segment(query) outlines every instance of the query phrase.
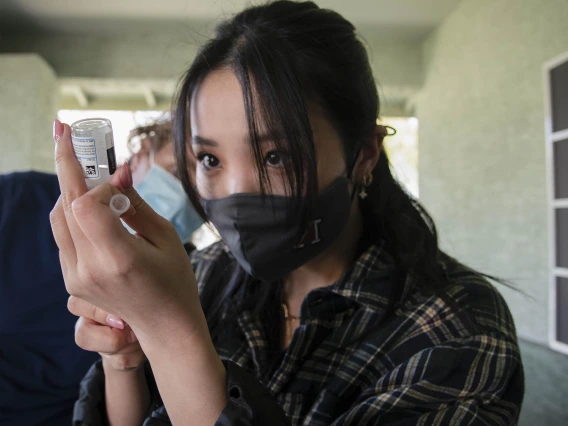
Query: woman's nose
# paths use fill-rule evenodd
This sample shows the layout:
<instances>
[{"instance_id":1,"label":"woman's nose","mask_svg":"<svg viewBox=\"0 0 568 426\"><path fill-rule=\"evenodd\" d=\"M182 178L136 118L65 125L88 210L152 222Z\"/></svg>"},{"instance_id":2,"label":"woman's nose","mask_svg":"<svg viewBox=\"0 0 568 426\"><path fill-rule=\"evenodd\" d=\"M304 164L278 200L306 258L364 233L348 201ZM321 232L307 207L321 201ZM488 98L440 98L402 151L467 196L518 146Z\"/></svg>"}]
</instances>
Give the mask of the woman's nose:
<instances>
[{"instance_id":1,"label":"woman's nose","mask_svg":"<svg viewBox=\"0 0 568 426\"><path fill-rule=\"evenodd\" d=\"M258 181L258 176L256 171L254 167L249 167L251 168L247 168L236 170L231 175L228 181L228 186L226 189L228 195L243 193L259 193L260 189Z\"/></svg>"}]
</instances>

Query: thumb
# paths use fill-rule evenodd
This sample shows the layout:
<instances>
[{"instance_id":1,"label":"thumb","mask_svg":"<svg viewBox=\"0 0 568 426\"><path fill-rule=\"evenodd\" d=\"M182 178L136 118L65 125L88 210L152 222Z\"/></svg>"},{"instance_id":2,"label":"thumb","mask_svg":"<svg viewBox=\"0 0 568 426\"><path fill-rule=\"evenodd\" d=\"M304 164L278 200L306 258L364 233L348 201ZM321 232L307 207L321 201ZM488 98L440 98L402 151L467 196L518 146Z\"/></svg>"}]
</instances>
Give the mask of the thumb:
<instances>
[{"instance_id":1,"label":"thumb","mask_svg":"<svg viewBox=\"0 0 568 426\"><path fill-rule=\"evenodd\" d=\"M175 231L169 221L164 218L155 212L138 193L134 188L131 171L127 162L112 179L111 184L129 198L131 205L134 209L135 213L131 215L124 215L120 217L128 226L156 246L168 236L170 230Z\"/></svg>"}]
</instances>

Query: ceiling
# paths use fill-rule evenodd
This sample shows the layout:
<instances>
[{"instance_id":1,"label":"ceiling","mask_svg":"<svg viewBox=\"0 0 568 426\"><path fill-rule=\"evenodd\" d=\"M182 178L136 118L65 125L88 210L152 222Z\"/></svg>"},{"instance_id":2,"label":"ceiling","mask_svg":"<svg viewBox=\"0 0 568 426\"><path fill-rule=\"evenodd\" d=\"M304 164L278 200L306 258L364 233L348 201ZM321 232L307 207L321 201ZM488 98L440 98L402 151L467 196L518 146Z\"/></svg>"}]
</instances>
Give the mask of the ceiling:
<instances>
[{"instance_id":1,"label":"ceiling","mask_svg":"<svg viewBox=\"0 0 568 426\"><path fill-rule=\"evenodd\" d=\"M194 21L212 22L226 17L250 4L258 4L260 1L240 0L163 0L159 1L123 0L0 0L0 30L22 32L39 31L44 32L83 33L133 32L141 29L166 28L172 24ZM421 40L444 19L461 0L316 0L319 6L335 10L357 25L373 27L398 38Z\"/></svg>"},{"instance_id":2,"label":"ceiling","mask_svg":"<svg viewBox=\"0 0 568 426\"><path fill-rule=\"evenodd\" d=\"M13 32L27 35L56 34L72 34L95 35L152 33L157 34L179 30L183 31L188 24L204 25L204 31L210 31L211 24L227 17L251 4L260 4L261 0L55 0L0 0L0 32ZM449 15L461 0L315 0L319 6L335 10L352 22L362 31L366 38L370 36L401 41L420 42ZM123 102L122 109L160 109L168 107L174 88L171 81L121 81L94 79L75 79L61 79L61 107L75 109L93 108L98 109L117 109L117 102Z\"/></svg>"}]
</instances>

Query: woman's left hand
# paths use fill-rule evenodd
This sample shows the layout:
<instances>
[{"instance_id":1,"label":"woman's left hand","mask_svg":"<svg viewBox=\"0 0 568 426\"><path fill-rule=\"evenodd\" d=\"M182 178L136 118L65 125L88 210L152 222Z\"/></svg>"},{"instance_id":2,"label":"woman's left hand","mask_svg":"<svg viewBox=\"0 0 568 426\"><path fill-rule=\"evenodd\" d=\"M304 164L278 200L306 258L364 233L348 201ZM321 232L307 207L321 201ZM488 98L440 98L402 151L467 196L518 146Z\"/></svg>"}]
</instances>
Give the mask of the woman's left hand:
<instances>
[{"instance_id":1,"label":"woman's left hand","mask_svg":"<svg viewBox=\"0 0 568 426\"><path fill-rule=\"evenodd\" d=\"M132 328L143 345L145 337L158 339L174 326L184 325L184 335L191 335L196 331L207 332L206 322L200 305L195 279L189 259L173 226L149 207L133 188L130 171L127 165L113 176L112 184L105 184L88 191L82 171L73 151L69 126L56 122L54 130L56 142L56 165L61 191L61 195L50 216L53 232L60 251L60 257L66 288L69 293L125 320ZM121 192L128 196L132 207L122 218L137 234L130 234L109 207L110 197Z\"/></svg>"}]
</instances>

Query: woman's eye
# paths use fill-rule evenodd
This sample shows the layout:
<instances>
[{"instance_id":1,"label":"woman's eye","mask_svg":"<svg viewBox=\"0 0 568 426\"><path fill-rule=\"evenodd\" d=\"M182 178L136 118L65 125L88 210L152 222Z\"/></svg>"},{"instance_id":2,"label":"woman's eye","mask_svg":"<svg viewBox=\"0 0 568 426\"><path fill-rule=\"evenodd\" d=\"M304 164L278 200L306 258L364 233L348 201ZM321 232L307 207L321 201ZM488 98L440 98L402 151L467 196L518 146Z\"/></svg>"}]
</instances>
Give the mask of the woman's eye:
<instances>
[{"instance_id":1,"label":"woman's eye","mask_svg":"<svg viewBox=\"0 0 568 426\"><path fill-rule=\"evenodd\" d=\"M210 154L205 154L198 156L198 160L203 163L204 167L208 169L212 169L216 168L220 165L220 161L214 156Z\"/></svg>"},{"instance_id":2,"label":"woman's eye","mask_svg":"<svg viewBox=\"0 0 568 426\"><path fill-rule=\"evenodd\" d=\"M282 154L276 151L272 151L267 154L266 159L266 163L270 165L271 166L279 166L283 165L283 158Z\"/></svg>"}]
</instances>

